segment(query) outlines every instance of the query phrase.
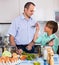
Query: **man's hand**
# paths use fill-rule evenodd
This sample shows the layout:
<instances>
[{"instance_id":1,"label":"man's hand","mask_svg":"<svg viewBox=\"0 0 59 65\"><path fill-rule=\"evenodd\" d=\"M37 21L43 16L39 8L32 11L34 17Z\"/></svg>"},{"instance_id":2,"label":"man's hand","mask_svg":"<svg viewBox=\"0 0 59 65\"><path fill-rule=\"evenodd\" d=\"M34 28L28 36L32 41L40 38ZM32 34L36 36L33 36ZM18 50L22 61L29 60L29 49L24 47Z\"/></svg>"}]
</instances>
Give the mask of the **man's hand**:
<instances>
[{"instance_id":1,"label":"man's hand","mask_svg":"<svg viewBox=\"0 0 59 65\"><path fill-rule=\"evenodd\" d=\"M39 28L39 24L38 21L35 25L36 29L36 31L33 38L33 41L32 40L26 48L27 50L31 50L33 45L35 44L34 41L37 39L39 30L40 26Z\"/></svg>"},{"instance_id":2,"label":"man's hand","mask_svg":"<svg viewBox=\"0 0 59 65\"><path fill-rule=\"evenodd\" d=\"M32 48L33 47L29 44L26 48L27 50L31 50Z\"/></svg>"},{"instance_id":3,"label":"man's hand","mask_svg":"<svg viewBox=\"0 0 59 65\"><path fill-rule=\"evenodd\" d=\"M17 53L20 55L24 52L23 51L22 49L17 49L16 52Z\"/></svg>"},{"instance_id":4,"label":"man's hand","mask_svg":"<svg viewBox=\"0 0 59 65\"><path fill-rule=\"evenodd\" d=\"M31 50L33 45L35 44L31 41L26 48L27 50Z\"/></svg>"}]
</instances>

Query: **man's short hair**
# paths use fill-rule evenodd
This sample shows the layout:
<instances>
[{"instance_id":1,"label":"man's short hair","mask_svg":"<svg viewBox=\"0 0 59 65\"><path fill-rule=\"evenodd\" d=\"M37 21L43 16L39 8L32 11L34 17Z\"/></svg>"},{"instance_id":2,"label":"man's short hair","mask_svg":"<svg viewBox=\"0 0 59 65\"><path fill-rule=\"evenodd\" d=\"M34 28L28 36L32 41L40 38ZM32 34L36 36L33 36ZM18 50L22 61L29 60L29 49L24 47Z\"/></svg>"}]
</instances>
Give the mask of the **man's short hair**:
<instances>
[{"instance_id":1,"label":"man's short hair","mask_svg":"<svg viewBox=\"0 0 59 65\"><path fill-rule=\"evenodd\" d=\"M36 5L32 2L28 2L24 5L25 6L23 7L28 9L31 4L34 6Z\"/></svg>"}]
</instances>

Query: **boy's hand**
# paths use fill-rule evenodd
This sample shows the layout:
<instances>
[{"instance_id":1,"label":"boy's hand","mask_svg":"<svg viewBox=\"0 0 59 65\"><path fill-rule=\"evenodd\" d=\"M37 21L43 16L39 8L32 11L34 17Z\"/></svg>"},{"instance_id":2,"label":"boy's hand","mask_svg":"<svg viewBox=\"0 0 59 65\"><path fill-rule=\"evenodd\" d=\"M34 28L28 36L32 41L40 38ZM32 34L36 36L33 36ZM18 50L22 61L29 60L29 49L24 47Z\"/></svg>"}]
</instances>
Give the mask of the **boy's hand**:
<instances>
[{"instance_id":1,"label":"boy's hand","mask_svg":"<svg viewBox=\"0 0 59 65\"><path fill-rule=\"evenodd\" d=\"M54 45L54 41L50 41L49 44L49 46L53 46Z\"/></svg>"},{"instance_id":2,"label":"boy's hand","mask_svg":"<svg viewBox=\"0 0 59 65\"><path fill-rule=\"evenodd\" d=\"M39 28L39 24L38 21L35 25L37 31L39 31L40 27Z\"/></svg>"}]
</instances>

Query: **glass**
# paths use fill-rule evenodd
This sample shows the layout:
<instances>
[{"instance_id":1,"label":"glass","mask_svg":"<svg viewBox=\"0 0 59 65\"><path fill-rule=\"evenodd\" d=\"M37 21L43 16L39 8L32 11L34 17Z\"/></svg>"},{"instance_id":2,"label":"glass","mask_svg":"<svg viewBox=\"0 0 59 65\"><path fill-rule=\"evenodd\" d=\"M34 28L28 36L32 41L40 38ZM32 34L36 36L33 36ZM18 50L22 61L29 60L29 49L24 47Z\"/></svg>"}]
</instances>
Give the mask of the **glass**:
<instances>
[{"instance_id":1,"label":"glass","mask_svg":"<svg viewBox=\"0 0 59 65\"><path fill-rule=\"evenodd\" d=\"M39 58L41 55L41 45L37 44L35 44L34 49L35 47L35 51L34 51L37 55L38 53Z\"/></svg>"}]
</instances>

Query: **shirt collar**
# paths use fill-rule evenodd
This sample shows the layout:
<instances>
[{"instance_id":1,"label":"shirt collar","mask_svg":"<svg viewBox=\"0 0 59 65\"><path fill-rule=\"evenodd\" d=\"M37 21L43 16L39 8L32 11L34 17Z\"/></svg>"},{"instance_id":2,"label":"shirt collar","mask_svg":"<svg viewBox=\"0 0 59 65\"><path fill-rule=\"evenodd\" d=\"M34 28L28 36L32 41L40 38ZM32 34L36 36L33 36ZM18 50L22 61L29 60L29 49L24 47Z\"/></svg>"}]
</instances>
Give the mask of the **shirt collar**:
<instances>
[{"instance_id":1,"label":"shirt collar","mask_svg":"<svg viewBox=\"0 0 59 65\"><path fill-rule=\"evenodd\" d=\"M54 34L52 34L48 37L55 36L55 34ZM45 31L45 35L48 36L48 35Z\"/></svg>"},{"instance_id":2,"label":"shirt collar","mask_svg":"<svg viewBox=\"0 0 59 65\"><path fill-rule=\"evenodd\" d=\"M51 34L49 37L47 33L45 33L46 37L53 38L55 38L55 34Z\"/></svg>"},{"instance_id":3,"label":"shirt collar","mask_svg":"<svg viewBox=\"0 0 59 65\"><path fill-rule=\"evenodd\" d=\"M21 18L24 19L26 19L24 15L25 14L21 14ZM32 17L28 18L31 19L32 19Z\"/></svg>"}]
</instances>

